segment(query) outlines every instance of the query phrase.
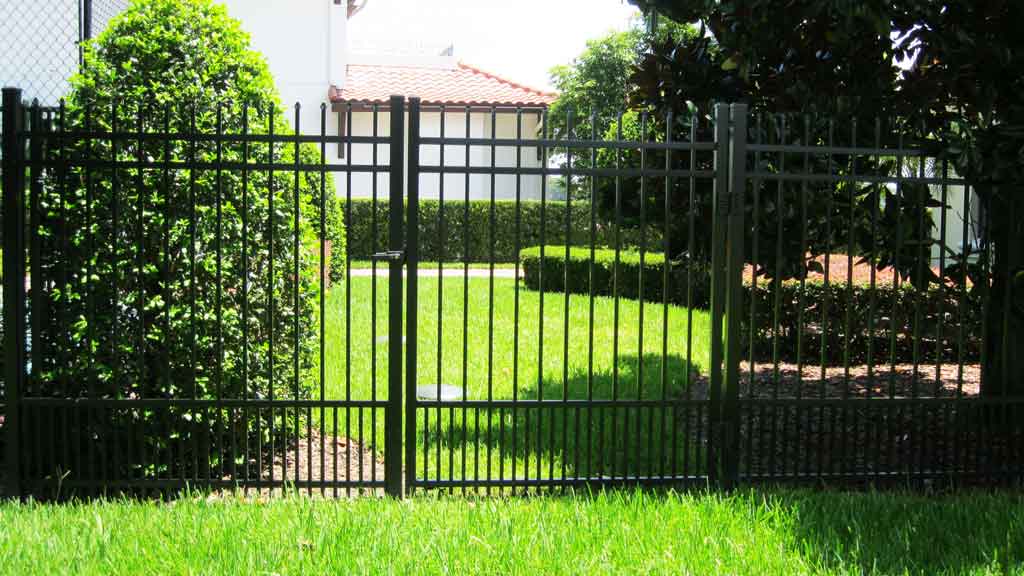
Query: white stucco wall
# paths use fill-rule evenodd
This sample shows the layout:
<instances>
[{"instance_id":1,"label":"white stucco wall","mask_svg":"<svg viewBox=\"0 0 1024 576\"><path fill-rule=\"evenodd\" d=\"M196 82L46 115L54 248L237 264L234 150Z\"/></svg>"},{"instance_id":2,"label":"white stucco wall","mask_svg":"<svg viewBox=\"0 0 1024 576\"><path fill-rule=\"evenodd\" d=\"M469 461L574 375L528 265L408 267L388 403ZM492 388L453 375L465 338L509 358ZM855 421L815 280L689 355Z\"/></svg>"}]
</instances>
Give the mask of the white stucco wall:
<instances>
[{"instance_id":1,"label":"white stucco wall","mask_svg":"<svg viewBox=\"0 0 1024 576\"><path fill-rule=\"evenodd\" d=\"M443 190L445 199L465 199L467 188L466 174L445 174ZM472 174L468 180L469 199L489 199L491 195L492 176L485 174ZM489 112L470 113L469 134L470 138L491 138L491 118ZM495 199L515 200L517 181L514 175L494 175L493 182ZM466 112L458 111L445 113L445 137L461 138L466 136ZM424 199L438 199L442 191L440 174L433 173L420 175L420 197ZM516 138L517 122L515 113L498 113L494 121L498 138ZM520 176L519 183L520 198L524 200L539 200L541 196L541 176ZM373 112L353 112L351 134L355 136L373 136ZM421 137L439 137L441 133L441 113L436 111L421 113ZM352 197L370 197L373 193L373 177L367 173L355 173L351 175ZM469 166L489 168L491 164L491 146L470 146L468 153ZM497 167L516 167L517 148L513 146L496 146L493 164ZM444 165L454 167L467 166L466 146L445 146ZM356 143L352 148L351 161L352 165L368 165L373 163L373 145ZM437 145L423 145L420 151L421 166L440 166L441 147ZM523 113L522 118L522 138L527 139L536 138L539 118L536 113ZM519 152L521 167L538 168L541 164L536 147L522 147ZM390 112L382 111L378 113L377 136L390 135ZM388 174L377 174L377 195L383 199L390 193ZM390 146L380 144L377 148L377 164L386 164L390 156ZM340 175L337 180L339 194L347 194L348 178ZM561 199L549 186L548 198L554 200ZM406 155L408 158L408 130L406 130ZM347 163L346 159L337 159L335 154L334 162Z\"/></svg>"},{"instance_id":2,"label":"white stucco wall","mask_svg":"<svg viewBox=\"0 0 1024 576\"><path fill-rule=\"evenodd\" d=\"M940 242L933 246L931 256L933 266L939 266L941 261L941 242L955 253L960 253L969 243L972 251L976 254L980 248L978 236L981 219L980 201L974 192L970 192L970 199L965 199L965 188L961 186L948 186L945 192L945 200L947 207L945 217L945 234L943 238L943 226L941 209L932 209L932 215L935 226L933 237ZM932 186L932 194L935 199L942 201L944 196L941 186ZM951 264L950 254L947 250L945 262L947 266ZM964 224L966 219L968 227L965 245ZM969 211L970 218L965 218Z\"/></svg>"},{"instance_id":3,"label":"white stucco wall","mask_svg":"<svg viewBox=\"0 0 1024 576\"><path fill-rule=\"evenodd\" d=\"M301 104L300 131L309 134L320 134L320 105L326 102L329 87L333 84L339 86L343 83L346 65L347 6L345 2L336 5L334 0L222 0L231 16L241 21L243 29L251 35L251 47L265 56L283 103L290 110L297 103ZM328 121L328 134L336 135L336 122ZM291 123L294 114L289 110L288 118Z\"/></svg>"}]
</instances>

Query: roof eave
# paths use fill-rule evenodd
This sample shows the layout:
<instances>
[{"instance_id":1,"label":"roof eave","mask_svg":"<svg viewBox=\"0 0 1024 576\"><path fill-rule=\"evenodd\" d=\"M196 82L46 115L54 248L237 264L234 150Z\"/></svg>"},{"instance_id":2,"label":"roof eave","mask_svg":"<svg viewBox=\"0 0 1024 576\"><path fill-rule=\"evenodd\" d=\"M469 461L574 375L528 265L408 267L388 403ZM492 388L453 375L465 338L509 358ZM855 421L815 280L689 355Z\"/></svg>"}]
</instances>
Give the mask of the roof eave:
<instances>
[{"instance_id":1,"label":"roof eave","mask_svg":"<svg viewBox=\"0 0 1024 576\"><path fill-rule=\"evenodd\" d=\"M451 107L461 109L467 108L488 110L492 108L499 110L514 110L519 109L530 110L549 109L551 102L501 102L479 101L435 101L421 100L421 106L428 107ZM390 104L390 99L363 99L346 97L343 92L332 87L329 99L332 104L341 104L350 103L355 105L368 107L386 105Z\"/></svg>"}]
</instances>

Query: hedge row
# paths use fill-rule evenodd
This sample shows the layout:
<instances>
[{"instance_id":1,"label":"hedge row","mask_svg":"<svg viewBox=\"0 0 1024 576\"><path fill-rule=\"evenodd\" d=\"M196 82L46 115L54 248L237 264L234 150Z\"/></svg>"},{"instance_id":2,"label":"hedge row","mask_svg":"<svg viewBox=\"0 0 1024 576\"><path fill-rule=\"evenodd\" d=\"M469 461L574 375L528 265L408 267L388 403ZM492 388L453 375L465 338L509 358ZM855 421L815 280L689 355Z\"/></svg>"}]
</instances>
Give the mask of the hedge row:
<instances>
[{"instance_id":1,"label":"hedge row","mask_svg":"<svg viewBox=\"0 0 1024 576\"><path fill-rule=\"evenodd\" d=\"M973 362L980 358L983 310L981 297L946 286L934 286L922 292L908 285L848 286L844 283L826 285L819 281L760 282L755 287L745 282L741 326L744 349L752 347L757 361L771 361L777 342L780 362L796 362L798 351L805 363L820 363L823 353L825 364L864 363L870 358L877 364L897 363L924 362L958 362L961 352L959 337L963 326L963 360ZM668 294L663 296L665 266L662 254L646 253L642 267L637 251L620 251L617 293L622 298L638 298L643 269L643 299L660 303L664 299L674 304L706 309L711 301L710 272L706 266L671 262L668 272ZM588 294L590 290L591 250L570 248L567 283L564 246L546 246L541 260L539 246L521 251L526 286L532 290L561 291L567 286L570 292ZM595 250L593 262L593 288L595 295L608 296L615 294L615 250ZM915 348L914 330L919 334ZM778 303L778 321L774 314Z\"/></svg>"},{"instance_id":2,"label":"hedge row","mask_svg":"<svg viewBox=\"0 0 1024 576\"><path fill-rule=\"evenodd\" d=\"M663 295L665 267L665 259L661 252L644 253L642 265L640 252L632 250L618 250L619 271L617 288L615 284L616 250L607 248L598 248L593 251L594 294L611 296L617 293L622 298L637 299L641 293L641 278L643 282L642 291L644 300L660 302L666 299ZM591 250L587 247L570 247L569 254L568 282L566 282L565 245L549 245L544 247L544 256L541 260L540 247L536 246L522 250L520 254L526 284L530 289L539 290L542 281L544 291L562 291L567 284L571 293L590 293ZM679 263L671 263L668 270L669 276L667 301L684 305L689 301L695 307L706 308L710 300L710 275L705 267L696 264L691 271ZM688 294L688 277L693 290Z\"/></svg>"},{"instance_id":3,"label":"hedge row","mask_svg":"<svg viewBox=\"0 0 1024 576\"><path fill-rule=\"evenodd\" d=\"M518 211L519 233L517 245L517 206L515 201L500 200L493 203L493 235L491 226L492 202L484 200L473 200L468 203L468 220L466 202L445 200L442 224L441 203L436 200L421 200L419 212L419 252L421 261L463 261L467 255L470 262L490 262L492 258L496 262L514 262L518 256L515 249L543 243L566 243L566 210L569 217L569 244L590 245L591 219L589 207L584 201L575 203L524 201L520 202ZM388 200L353 199L350 206L342 205L346 217L347 251L353 260L366 259L387 246L389 223L389 204ZM615 244L615 228L613 224L599 220L594 223L595 244L607 246ZM642 238L637 230L623 228L620 233L620 245L626 247L638 246ZM661 231L652 225L646 232L646 245L661 247ZM376 218L376 230L374 234L374 214Z\"/></svg>"}]
</instances>

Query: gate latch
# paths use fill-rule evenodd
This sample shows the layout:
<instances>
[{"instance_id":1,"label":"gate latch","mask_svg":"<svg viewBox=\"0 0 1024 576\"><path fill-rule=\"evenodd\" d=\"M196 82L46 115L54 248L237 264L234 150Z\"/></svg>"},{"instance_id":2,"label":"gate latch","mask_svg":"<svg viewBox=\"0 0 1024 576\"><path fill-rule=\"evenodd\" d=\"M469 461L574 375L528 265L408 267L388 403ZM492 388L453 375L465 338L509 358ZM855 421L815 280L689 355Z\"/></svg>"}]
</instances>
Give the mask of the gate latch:
<instances>
[{"instance_id":1,"label":"gate latch","mask_svg":"<svg viewBox=\"0 0 1024 576\"><path fill-rule=\"evenodd\" d=\"M372 260L377 261L404 262L405 256L405 252L402 250L389 250L389 251L374 253L371 257Z\"/></svg>"}]
</instances>

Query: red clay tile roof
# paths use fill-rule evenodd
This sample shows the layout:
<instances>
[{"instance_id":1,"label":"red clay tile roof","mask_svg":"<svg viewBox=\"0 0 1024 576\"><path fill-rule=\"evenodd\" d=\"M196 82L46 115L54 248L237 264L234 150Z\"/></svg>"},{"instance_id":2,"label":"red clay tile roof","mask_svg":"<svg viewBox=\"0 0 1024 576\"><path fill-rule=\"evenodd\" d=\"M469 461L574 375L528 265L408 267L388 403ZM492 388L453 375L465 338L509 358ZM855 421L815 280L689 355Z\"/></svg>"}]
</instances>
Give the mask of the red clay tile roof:
<instances>
[{"instance_id":1,"label":"red clay tile roof","mask_svg":"<svg viewBox=\"0 0 1024 576\"><path fill-rule=\"evenodd\" d=\"M458 63L456 68L437 68L410 66L352 64L348 66L345 88L341 91L332 86L330 90L330 101L353 101L377 103L385 103L392 94L420 97L423 103L434 104L508 105L543 106L551 104L558 95L528 87L502 78L463 63Z\"/></svg>"}]
</instances>

